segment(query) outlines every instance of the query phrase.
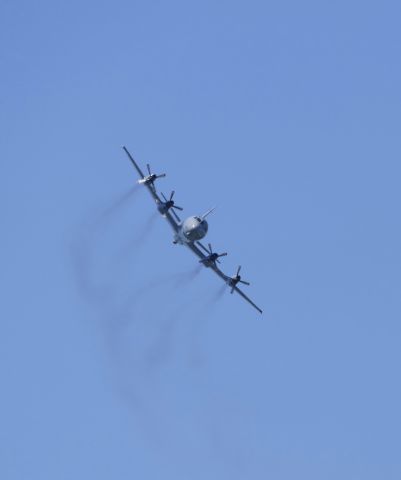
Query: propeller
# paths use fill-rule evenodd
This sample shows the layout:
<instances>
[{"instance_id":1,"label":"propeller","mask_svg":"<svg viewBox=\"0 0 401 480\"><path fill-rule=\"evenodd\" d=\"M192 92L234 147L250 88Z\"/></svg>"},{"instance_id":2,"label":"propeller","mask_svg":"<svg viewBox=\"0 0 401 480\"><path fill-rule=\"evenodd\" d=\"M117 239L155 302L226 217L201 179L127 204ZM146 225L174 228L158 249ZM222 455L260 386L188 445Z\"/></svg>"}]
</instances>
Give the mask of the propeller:
<instances>
[{"instance_id":1,"label":"propeller","mask_svg":"<svg viewBox=\"0 0 401 480\"><path fill-rule=\"evenodd\" d=\"M182 211L183 209L182 207L175 205L173 198L175 194L175 191L172 191L169 199L167 199L165 195L161 192L161 194L163 198L165 201L164 205L165 209L166 212L171 209L172 209L172 212L177 220L178 221L180 222L180 220L178 216L174 210L178 210Z\"/></svg>"},{"instance_id":2,"label":"propeller","mask_svg":"<svg viewBox=\"0 0 401 480\"><path fill-rule=\"evenodd\" d=\"M229 253L224 253L220 254L214 253L212 247L210 243L208 243L208 250L210 255L209 259L213 262L221 263L218 259L221 257L229 255L227 254Z\"/></svg>"},{"instance_id":3,"label":"propeller","mask_svg":"<svg viewBox=\"0 0 401 480\"><path fill-rule=\"evenodd\" d=\"M226 253L218 254L214 252L210 243L208 243L208 248L205 247L202 243L198 241L197 243L200 248L208 255L199 261L199 263L203 263L206 266L211 266L211 264L221 263L218 259L218 258L229 255Z\"/></svg>"},{"instance_id":4,"label":"propeller","mask_svg":"<svg viewBox=\"0 0 401 480\"><path fill-rule=\"evenodd\" d=\"M250 284L249 282L242 280L240 273L242 267L240 265L235 276L231 278L230 286L232 287L231 292L232 293L234 292L235 286L239 283L241 283L249 286Z\"/></svg>"},{"instance_id":5,"label":"propeller","mask_svg":"<svg viewBox=\"0 0 401 480\"><path fill-rule=\"evenodd\" d=\"M149 175L152 179L152 183L155 179L166 177L166 174L159 174L161 175L153 174L151 171L151 169L150 164L147 164L147 168Z\"/></svg>"}]
</instances>

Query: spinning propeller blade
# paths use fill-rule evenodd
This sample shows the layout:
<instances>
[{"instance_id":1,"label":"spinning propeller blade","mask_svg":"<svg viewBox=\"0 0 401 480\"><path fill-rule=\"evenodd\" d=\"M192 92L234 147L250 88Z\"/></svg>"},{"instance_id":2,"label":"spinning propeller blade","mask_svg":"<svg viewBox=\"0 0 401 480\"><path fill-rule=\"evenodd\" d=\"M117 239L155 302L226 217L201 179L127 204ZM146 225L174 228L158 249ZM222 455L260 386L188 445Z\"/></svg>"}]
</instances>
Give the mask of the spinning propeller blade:
<instances>
[{"instance_id":1,"label":"spinning propeller blade","mask_svg":"<svg viewBox=\"0 0 401 480\"><path fill-rule=\"evenodd\" d=\"M221 257L229 255L226 253L218 254L214 252L213 253L213 249L211 243L208 243L208 248L204 247L201 243L200 245L205 252L208 253L208 258L207 256L208 261L210 261L214 263L217 262L217 263L221 263L218 259Z\"/></svg>"},{"instance_id":2,"label":"spinning propeller blade","mask_svg":"<svg viewBox=\"0 0 401 480\"><path fill-rule=\"evenodd\" d=\"M173 190L170 195L169 201L162 191L161 194L165 202L164 205L167 212L171 209L171 211L174 216L179 223L181 220L175 212L174 209L182 211L183 209L182 207L175 205L173 198L175 194L175 191Z\"/></svg>"},{"instance_id":3,"label":"spinning propeller blade","mask_svg":"<svg viewBox=\"0 0 401 480\"><path fill-rule=\"evenodd\" d=\"M248 282L241 279L240 272L242 267L240 265L237 270L237 272L235 276L231 278L232 284L232 292L231 292L232 294L234 290L236 285L239 283L244 284L249 286L251 284Z\"/></svg>"},{"instance_id":4,"label":"spinning propeller blade","mask_svg":"<svg viewBox=\"0 0 401 480\"><path fill-rule=\"evenodd\" d=\"M147 164L147 168L148 174L149 177L153 177L152 182L156 179L167 177L165 173L157 175L158 174L152 174L151 168L150 164Z\"/></svg>"}]
</instances>

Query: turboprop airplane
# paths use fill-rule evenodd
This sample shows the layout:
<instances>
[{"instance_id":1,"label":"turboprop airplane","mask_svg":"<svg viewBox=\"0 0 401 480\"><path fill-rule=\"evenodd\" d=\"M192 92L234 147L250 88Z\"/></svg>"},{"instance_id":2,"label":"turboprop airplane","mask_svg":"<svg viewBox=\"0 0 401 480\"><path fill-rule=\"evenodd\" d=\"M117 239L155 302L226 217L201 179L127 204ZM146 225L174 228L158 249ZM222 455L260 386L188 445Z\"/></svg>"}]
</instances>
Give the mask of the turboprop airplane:
<instances>
[{"instance_id":1,"label":"turboprop airplane","mask_svg":"<svg viewBox=\"0 0 401 480\"><path fill-rule=\"evenodd\" d=\"M208 229L208 223L206 219L216 208L212 208L202 215L192 216L182 222L175 210L183 211L182 207L176 206L173 199L175 192L173 191L168 199L161 193L163 201L156 191L155 181L166 176L166 174L157 175L152 173L149 164L147 164L148 175L144 174L130 153L124 145L123 149L132 163L140 177L138 183L146 186L154 200L161 215L166 218L174 232L173 243L187 246L199 259L200 263L214 271L231 289L231 293L237 292L241 296L249 303L261 314L262 311L247 295L238 288L238 284L250 285L249 282L244 281L240 275L241 267L238 267L236 275L229 277L222 272L217 265L219 258L227 255L227 253L218 254L213 251L210 242L207 249L200 241L206 236Z\"/></svg>"}]
</instances>

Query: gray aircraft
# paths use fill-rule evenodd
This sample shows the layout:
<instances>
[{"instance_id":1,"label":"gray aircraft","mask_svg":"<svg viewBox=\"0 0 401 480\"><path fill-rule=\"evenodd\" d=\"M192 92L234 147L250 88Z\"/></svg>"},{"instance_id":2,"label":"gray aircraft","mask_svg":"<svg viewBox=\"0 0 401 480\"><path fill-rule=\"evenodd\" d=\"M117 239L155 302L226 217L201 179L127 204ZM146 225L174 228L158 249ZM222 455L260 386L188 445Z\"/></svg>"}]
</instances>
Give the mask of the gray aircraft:
<instances>
[{"instance_id":1,"label":"gray aircraft","mask_svg":"<svg viewBox=\"0 0 401 480\"><path fill-rule=\"evenodd\" d=\"M151 172L149 164L147 164L148 175L144 174L130 153L124 145L123 148L125 152L140 176L138 183L146 186L156 203L158 210L166 219L174 231L174 236L173 243L187 246L199 259L200 263L214 271L231 289L231 293L237 292L241 296L255 308L259 313L263 313L261 309L246 295L238 288L237 284L251 285L243 280L240 274L241 266L239 266L236 275L229 277L222 272L217 265L220 258L227 255L227 253L218 254L214 252L210 243L207 248L200 242L206 235L208 231L208 223L205 219L214 211L214 207L202 215L196 216L191 216L182 222L175 210L183 211L182 207L177 206L173 200L175 192L173 191L168 199L161 193L162 199L158 194L154 184L157 179L165 177L166 174L157 175Z\"/></svg>"}]
</instances>

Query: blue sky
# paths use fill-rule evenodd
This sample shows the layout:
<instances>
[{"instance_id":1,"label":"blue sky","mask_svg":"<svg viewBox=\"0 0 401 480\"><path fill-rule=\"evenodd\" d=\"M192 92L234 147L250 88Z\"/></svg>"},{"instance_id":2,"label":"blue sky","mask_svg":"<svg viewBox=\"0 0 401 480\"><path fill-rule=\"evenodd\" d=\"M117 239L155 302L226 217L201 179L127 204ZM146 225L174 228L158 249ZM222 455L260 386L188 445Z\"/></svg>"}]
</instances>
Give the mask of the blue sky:
<instances>
[{"instance_id":1,"label":"blue sky","mask_svg":"<svg viewBox=\"0 0 401 480\"><path fill-rule=\"evenodd\" d=\"M401 81L400 2L239 2L149 2L14 2L3 0L0 6L0 146L2 233L1 240L0 369L3 389L0 398L0 477L6 479L230 479L399 479L401 474L400 293L401 281L400 168ZM158 216L146 191L132 188L137 177L120 147L125 143L139 161L169 175L158 184L166 194L175 188L177 202L188 216L218 206L210 221L209 239L217 251L229 251L222 268L231 275L241 263L251 297L265 310L262 318L238 297L222 293L219 279L206 270L196 272L196 259L184 248L173 245L170 227Z\"/></svg>"}]
</instances>

